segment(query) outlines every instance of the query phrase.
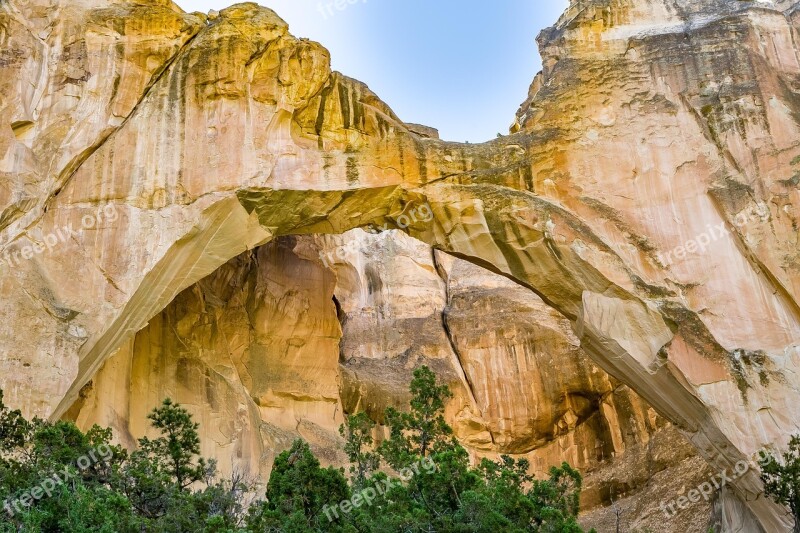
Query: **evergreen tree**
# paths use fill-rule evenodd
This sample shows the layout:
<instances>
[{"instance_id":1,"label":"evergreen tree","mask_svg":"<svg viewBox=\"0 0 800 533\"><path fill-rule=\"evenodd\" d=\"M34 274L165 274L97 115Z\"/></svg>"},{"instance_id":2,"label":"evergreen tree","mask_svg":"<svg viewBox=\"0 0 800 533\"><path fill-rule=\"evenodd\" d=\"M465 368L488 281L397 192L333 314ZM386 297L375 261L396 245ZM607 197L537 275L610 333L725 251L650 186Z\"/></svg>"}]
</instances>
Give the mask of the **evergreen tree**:
<instances>
[{"instance_id":1,"label":"evergreen tree","mask_svg":"<svg viewBox=\"0 0 800 533\"><path fill-rule=\"evenodd\" d=\"M245 516L243 501L246 493L252 489L242 476L235 476L229 481L218 481L216 471L216 462L199 457L200 450L199 425L193 421L190 412L166 398L161 406L148 415L152 427L159 430L160 436L154 439L139 438L139 448L133 452L122 469L117 486L131 503L142 527L148 530L179 533L197 531L233 531L243 524ZM204 486L193 490L192 486Z\"/></svg>"},{"instance_id":2,"label":"evergreen tree","mask_svg":"<svg viewBox=\"0 0 800 533\"><path fill-rule=\"evenodd\" d=\"M183 530L182 520L193 521L197 520L193 494L188 487L206 478L208 465L203 458L195 459L201 450L197 424L193 422L190 413L170 399L165 399L161 405L148 415L151 425L160 432L160 436L154 439L144 437L138 440L139 447L131 455L122 472L120 479L120 487L136 510L147 521L164 522L165 526L178 531Z\"/></svg>"},{"instance_id":3,"label":"evergreen tree","mask_svg":"<svg viewBox=\"0 0 800 533\"><path fill-rule=\"evenodd\" d=\"M19 411L9 411L0 401L0 427L2 446L0 450L0 501L4 507L0 512L0 531L60 532L65 531L130 531L132 526L132 513L125 497L112 490L110 484L115 471L128 455L123 449L110 444L112 431L95 426L84 434L74 424L64 421L52 423L40 420L26 421Z\"/></svg>"},{"instance_id":4,"label":"evergreen tree","mask_svg":"<svg viewBox=\"0 0 800 533\"><path fill-rule=\"evenodd\" d=\"M565 463L551 469L549 479L538 480L529 474L530 465L527 460L504 456L497 462L485 459L475 468L470 468L468 452L458 443L444 417L445 402L451 395L447 386L437 384L435 375L425 366L414 371L410 388L411 398L408 413L389 408L385 412L386 423L390 430L390 437L378 446L381 458L404 478L400 480L379 472L366 482L366 486L377 485L390 481L392 488L386 493L376 497L374 504L353 513L352 520L358 531L450 531L479 532L495 530L521 532L581 532L577 519L582 479L578 472ZM362 418L358 418L358 428L372 427ZM427 461L436 468L420 468L421 461ZM350 457L365 456L364 446ZM355 444L369 446L359 439Z\"/></svg>"},{"instance_id":5,"label":"evergreen tree","mask_svg":"<svg viewBox=\"0 0 800 533\"><path fill-rule=\"evenodd\" d=\"M345 423L339 429L340 433L345 439L344 450L351 464L350 470L355 489L364 487L369 476L379 467L380 457L372 448L374 444L372 433L376 425L367 414L362 412L354 415L348 416Z\"/></svg>"},{"instance_id":6,"label":"evergreen tree","mask_svg":"<svg viewBox=\"0 0 800 533\"><path fill-rule=\"evenodd\" d=\"M452 428L448 425L444 417L445 402L453 396L447 385L437 385L435 374L425 365L414 371L409 390L412 396L409 412L401 412L391 407L385 410L385 424L390 428L390 438L380 444L379 450L381 457L396 470L408 467L421 459L434 453L454 450L459 447L453 436Z\"/></svg>"},{"instance_id":7,"label":"evergreen tree","mask_svg":"<svg viewBox=\"0 0 800 533\"><path fill-rule=\"evenodd\" d=\"M142 439L138 450L130 455L120 447L111 445L111 430L94 427L85 433L70 422L26 421L19 412L7 410L0 399L0 503L7 504L0 512L0 532L22 531L39 532L176 532L226 532L243 531L244 495L252 489L241 476L225 482L215 480L214 463L195 458L199 450L197 426L186 411L168 400L148 418L162 436L154 440ZM207 485L202 490L190 491L190 481Z\"/></svg>"},{"instance_id":8,"label":"evergreen tree","mask_svg":"<svg viewBox=\"0 0 800 533\"><path fill-rule=\"evenodd\" d=\"M567 533L574 532L578 533L582 531L577 522L577 516L579 512L582 477L580 473L565 462L559 467L551 467L549 480L534 480L528 496L534 504L535 512L535 517L533 522L539 531L557 531Z\"/></svg>"},{"instance_id":9,"label":"evergreen tree","mask_svg":"<svg viewBox=\"0 0 800 533\"><path fill-rule=\"evenodd\" d=\"M331 467L323 469L307 443L301 440L296 440L290 449L283 452L276 458L270 477L266 494L266 500L251 509L247 522L251 531L337 531L345 521L325 512L326 508L336 508L340 502L350 499L350 490L342 471Z\"/></svg>"},{"instance_id":10,"label":"evergreen tree","mask_svg":"<svg viewBox=\"0 0 800 533\"><path fill-rule=\"evenodd\" d=\"M761 477L765 487L765 494L778 503L789 507L794 518L794 533L800 532L800 435L794 435L790 440L789 449L780 460L768 453L762 457L761 464L762 472Z\"/></svg>"},{"instance_id":11,"label":"evergreen tree","mask_svg":"<svg viewBox=\"0 0 800 533\"><path fill-rule=\"evenodd\" d=\"M549 479L539 480L530 475L528 461L504 456L498 461L485 460L471 468L467 451L455 439L443 416L449 391L427 367L417 368L410 386L411 400L407 413L387 408L385 419L391 433L377 448L373 439L376 424L363 413L350 416L340 430L345 440L344 450L351 462L352 485L348 485L342 469L323 468L306 443L300 439L276 458L264 500L248 507L243 503L254 488L239 474L224 482L217 479L215 462L201 459L198 426L187 411L168 399L147 417L161 436L139 439L139 448L130 454L111 443L111 430L95 427L84 433L70 422L27 421L20 413L6 408L0 391L0 502L16 502L12 512L0 513L0 533L23 531L54 532L185 533L199 531L210 533L279 532L483 532L487 531L576 533L582 531L577 523L582 476L566 464L551 469ZM795 510L799 438L794 438L782 465L775 460L765 465L766 488ZM19 499L56 472L69 472L69 478L48 491L19 508ZM101 460L85 461L101 446L105 451ZM382 459L396 474L380 470Z\"/></svg>"},{"instance_id":12,"label":"evergreen tree","mask_svg":"<svg viewBox=\"0 0 800 533\"><path fill-rule=\"evenodd\" d=\"M34 426L24 418L19 410L12 411L5 406L3 391L0 389L0 454L24 446L28 439Z\"/></svg>"},{"instance_id":13,"label":"evergreen tree","mask_svg":"<svg viewBox=\"0 0 800 533\"><path fill-rule=\"evenodd\" d=\"M199 425L193 422L190 413L169 399L165 399L161 406L148 415L151 425L162 433L161 437L151 440L146 437L139 439L139 452L157 463L159 467L166 471L179 489L185 489L192 484L204 479L208 465L204 458L199 458L196 463L194 458L200 454L200 440L198 432Z\"/></svg>"}]
</instances>

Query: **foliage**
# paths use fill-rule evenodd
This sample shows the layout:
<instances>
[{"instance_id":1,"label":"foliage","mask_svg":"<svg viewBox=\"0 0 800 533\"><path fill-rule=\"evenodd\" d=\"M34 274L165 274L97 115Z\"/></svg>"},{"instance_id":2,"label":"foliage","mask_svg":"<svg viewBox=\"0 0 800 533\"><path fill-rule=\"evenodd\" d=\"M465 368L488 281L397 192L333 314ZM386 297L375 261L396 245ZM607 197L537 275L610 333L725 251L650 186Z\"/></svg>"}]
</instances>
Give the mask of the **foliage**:
<instances>
[{"instance_id":1,"label":"foliage","mask_svg":"<svg viewBox=\"0 0 800 533\"><path fill-rule=\"evenodd\" d=\"M290 449L283 452L276 458L269 481L265 501L252 508L247 522L252 531L282 530L313 531L328 531L337 527L327 521L323 510L326 505L334 506L350 497L350 490L342 471L330 467L323 469L306 442L297 439Z\"/></svg>"},{"instance_id":2,"label":"foliage","mask_svg":"<svg viewBox=\"0 0 800 533\"><path fill-rule=\"evenodd\" d=\"M435 375L428 367L424 366L415 370L409 389L412 395L409 412L401 412L391 407L385 410L385 423L390 430L390 437L379 446L378 450L382 458L392 467L397 470L408 467L421 459L433 453L440 453L460 447L444 417L445 402L453 396L446 385L437 385Z\"/></svg>"},{"instance_id":3,"label":"foliage","mask_svg":"<svg viewBox=\"0 0 800 533\"><path fill-rule=\"evenodd\" d=\"M582 478L579 473L566 464L552 468L548 479L536 480L529 473L529 461L503 456L497 462L484 459L475 467L470 467L468 452L458 443L444 417L444 407L451 394L447 386L437 384L435 374L425 366L414 371L409 390L412 396L407 413L389 407L383 416L390 436L376 447L380 460L400 475L401 479L379 471L364 481L358 477L361 472L375 471L374 463L363 469L359 464L368 456L371 439L361 438L368 429L371 436L373 427L363 414L349 417L340 432L348 437L346 448L351 461L354 488L392 486L384 494L378 491L372 504L355 508L348 518L357 531L408 531L481 532L485 531L580 532L577 517Z\"/></svg>"},{"instance_id":4,"label":"foliage","mask_svg":"<svg viewBox=\"0 0 800 533\"><path fill-rule=\"evenodd\" d=\"M24 446L30 435L33 425L24 418L19 410L12 411L7 408L4 403L4 395L2 390L0 390L0 450L8 450Z\"/></svg>"},{"instance_id":5,"label":"foliage","mask_svg":"<svg viewBox=\"0 0 800 533\"><path fill-rule=\"evenodd\" d=\"M347 417L347 423L340 427L340 434L345 440L344 450L351 464L350 471L355 488L363 488L369 476L379 467L380 459L379 454L369 449L375 444L372 435L376 424L363 412Z\"/></svg>"},{"instance_id":6,"label":"foliage","mask_svg":"<svg viewBox=\"0 0 800 533\"><path fill-rule=\"evenodd\" d=\"M195 465L193 461L194 457L200 453L200 440L197 430L200 426L193 422L189 413L185 410L173 404L170 399L165 399L161 407L154 410L148 417L152 426L162 432L162 437L152 440L145 437L139 440L139 450L134 454L141 454L154 463L160 469L166 472L178 489L184 489L194 483L203 479L207 466L204 459L200 458Z\"/></svg>"},{"instance_id":7,"label":"foliage","mask_svg":"<svg viewBox=\"0 0 800 533\"><path fill-rule=\"evenodd\" d=\"M149 416L152 425L161 435L155 439L140 438L139 448L130 455L122 447L111 445L112 431L95 426L85 433L70 422L26 421L18 411L9 411L2 403L0 393L0 503L0 531L61 532L142 532L236 531L244 516L243 495L251 489L240 477L226 482L215 480L214 463L194 458L199 453L199 436L188 412L167 400ZM194 491L191 484L206 485Z\"/></svg>"},{"instance_id":8,"label":"foliage","mask_svg":"<svg viewBox=\"0 0 800 533\"><path fill-rule=\"evenodd\" d=\"M761 476L765 489L765 494L778 503L789 507L795 520L794 532L800 531L800 435L794 435L790 440L788 451L782 455L780 460L770 454L763 455L761 462L762 472Z\"/></svg>"},{"instance_id":9,"label":"foliage","mask_svg":"<svg viewBox=\"0 0 800 533\"><path fill-rule=\"evenodd\" d=\"M383 531L476 533L488 531L581 533L577 520L582 479L567 463L552 468L546 480L532 477L528 460L503 456L497 461L484 459L472 467L468 452L458 443L444 417L444 407L451 394L447 386L438 384L434 373L423 366L413 372L408 410L388 408L383 415L388 437L378 444L374 436L382 434L365 412L349 415L340 430L350 465L348 480L343 469L321 466L308 443L298 439L275 460L264 498L248 506L255 489L239 472L227 480L219 480L215 462L201 458L198 427L187 410L167 399L147 417L158 437L141 439L132 453L112 444L111 430L95 427L83 434L72 422L27 421L20 412L7 409L0 391L0 504L8 504L10 512L0 511L0 532L204 532L215 533L264 532L327 532L342 533ZM20 499L57 473L70 474L45 495L21 506ZM770 488L791 504L797 494L777 481ZM777 463L769 471L783 481L787 471ZM800 441L792 440L795 462ZM91 453L95 460L85 461Z\"/></svg>"}]
</instances>

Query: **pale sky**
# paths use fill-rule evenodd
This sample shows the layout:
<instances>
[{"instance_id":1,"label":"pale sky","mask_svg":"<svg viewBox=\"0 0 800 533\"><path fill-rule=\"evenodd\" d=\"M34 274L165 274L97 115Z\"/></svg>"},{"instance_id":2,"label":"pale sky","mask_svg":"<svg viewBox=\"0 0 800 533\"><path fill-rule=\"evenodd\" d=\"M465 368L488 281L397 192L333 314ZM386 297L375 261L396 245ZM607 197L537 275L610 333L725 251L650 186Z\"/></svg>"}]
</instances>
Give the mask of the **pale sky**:
<instances>
[{"instance_id":1,"label":"pale sky","mask_svg":"<svg viewBox=\"0 0 800 533\"><path fill-rule=\"evenodd\" d=\"M526 98L529 85L541 65L535 38L540 30L553 24L567 6L568 0L538 1L534 0L359 0L262 0L261 4L271 8L289 23L292 34L318 41L330 50L334 69L368 84L404 121L420 123L437 128L445 140L481 142L506 133L518 107ZM185 11L219 10L234 3L227 0L176 0Z\"/></svg>"}]
</instances>

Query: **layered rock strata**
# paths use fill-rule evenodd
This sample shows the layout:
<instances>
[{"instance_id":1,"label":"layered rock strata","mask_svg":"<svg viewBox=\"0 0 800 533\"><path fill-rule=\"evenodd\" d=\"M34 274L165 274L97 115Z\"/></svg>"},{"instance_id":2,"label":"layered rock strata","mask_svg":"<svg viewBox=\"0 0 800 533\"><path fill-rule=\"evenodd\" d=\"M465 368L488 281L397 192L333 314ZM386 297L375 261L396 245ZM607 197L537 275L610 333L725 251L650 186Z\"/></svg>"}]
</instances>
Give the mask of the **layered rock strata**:
<instances>
[{"instance_id":1,"label":"layered rock strata","mask_svg":"<svg viewBox=\"0 0 800 533\"><path fill-rule=\"evenodd\" d=\"M455 394L446 411L449 423L475 459L506 454L527 458L538 476L566 459L586 474L583 506L587 525L603 525L604 508L617 501L628 510L624 524L655 527L665 519L656 496L666 503L677 496L689 480L699 485L709 474L687 440L628 388L607 375L586 357L566 320L528 290L482 268L440 253L397 232L370 234L357 230L338 237L284 237L232 260L209 277L184 291L105 365L84 389L68 415L85 428L97 424L114 428L128 447L147 432L145 415L166 396L185 404L200 422L205 455L218 458L223 475L238 470L264 482L275 456L299 436L310 442L325 463L345 464L338 428L345 414L364 410L380 423L385 407L406 405L412 370L423 363L434 369ZM712 514L708 503L681 514L675 524L706 524Z\"/></svg>"},{"instance_id":2,"label":"layered rock strata","mask_svg":"<svg viewBox=\"0 0 800 533\"><path fill-rule=\"evenodd\" d=\"M285 23L270 10L251 4L234 5L213 19L185 14L169 2L10 0L0 5L0 123L0 169L9 187L0 195L0 239L4 244L0 380L10 402L29 413L57 417L66 414L101 367L182 292L246 252L284 235L339 234L358 227L397 227L430 246L499 274L534 292L571 325L583 351L605 371L631 388L658 413L682 430L713 470L731 469L763 448L780 450L797 424L800 323L797 223L800 108L799 12L796 2L575 0L562 18L539 38L545 66L518 115L514 134L482 145L449 144L405 125L364 85L330 71L328 54L319 44L292 38ZM768 532L786 528L785 512L763 497L757 471L750 471L730 486ZM491 412L480 392L472 389L473 415L489 418L472 437L476 446L492 439ZM432 220L405 225L411 208L429 205ZM476 373L489 382L503 361ZM510 432L508 444L528 438L520 430ZM528 414L509 412L512 427Z\"/></svg>"}]
</instances>

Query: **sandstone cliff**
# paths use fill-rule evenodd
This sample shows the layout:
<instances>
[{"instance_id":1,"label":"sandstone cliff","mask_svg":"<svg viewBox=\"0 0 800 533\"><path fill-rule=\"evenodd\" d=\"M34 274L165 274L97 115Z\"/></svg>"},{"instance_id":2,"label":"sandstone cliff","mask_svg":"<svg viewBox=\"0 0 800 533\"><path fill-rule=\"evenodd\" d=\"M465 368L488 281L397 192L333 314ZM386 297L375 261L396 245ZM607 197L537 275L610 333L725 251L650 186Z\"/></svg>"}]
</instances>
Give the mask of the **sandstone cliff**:
<instances>
[{"instance_id":1,"label":"sandstone cliff","mask_svg":"<svg viewBox=\"0 0 800 533\"><path fill-rule=\"evenodd\" d=\"M659 505L676 497L684 485L699 485L711 473L682 435L627 387L603 372L583 353L567 321L526 288L465 261L452 258L394 231L375 235L356 230L339 237L285 237L236 258L205 279L183 292L124 348L111 358L84 389L69 415L86 428L95 423L115 428L127 446L147 431L145 415L167 395L189 407L203 427L206 454L220 459L222 471L245 471L266 479L275 454L301 435L327 463L344 464L338 432L343 413L365 410L380 422L385 407L407 404L412 369L425 363L450 385L455 395L446 412L459 438L477 458L502 453L528 457L538 475L564 460L581 468L587 476L583 504L588 525L602 525L611 518L601 509L613 500L626 509L624 525L656 527L665 517ZM705 502L675 518L674 530L709 521L711 506Z\"/></svg>"},{"instance_id":2,"label":"sandstone cliff","mask_svg":"<svg viewBox=\"0 0 800 533\"><path fill-rule=\"evenodd\" d=\"M567 459L587 472L587 524L609 525L608 503L626 508L631 526L700 532L711 518L710 506L703 503L666 522L657 504L764 449L780 450L797 427L800 350L798 207L800 172L800 13L797 2L580 0L539 38L545 69L534 81L509 135L481 146L450 143L402 121L363 84L332 72L323 46L293 37L277 14L253 4L236 5L213 18L183 12L168 1L11 0L0 4L0 171L6 185L0 193L2 324L0 331L0 384L11 403L33 414L112 425L127 444L144 432L143 415L165 394L191 406L203 426L207 451L233 467L267 473L273 455L299 434L335 464L336 429L344 413L363 408L377 417L385 405L401 403L412 366L426 362L450 383L456 395L447 410L458 435L475 456L500 453L528 454L537 470ZM719 496L717 517L732 531L740 520L775 532L787 527L784 511L762 497L757 472L748 471Z\"/></svg>"}]
</instances>

